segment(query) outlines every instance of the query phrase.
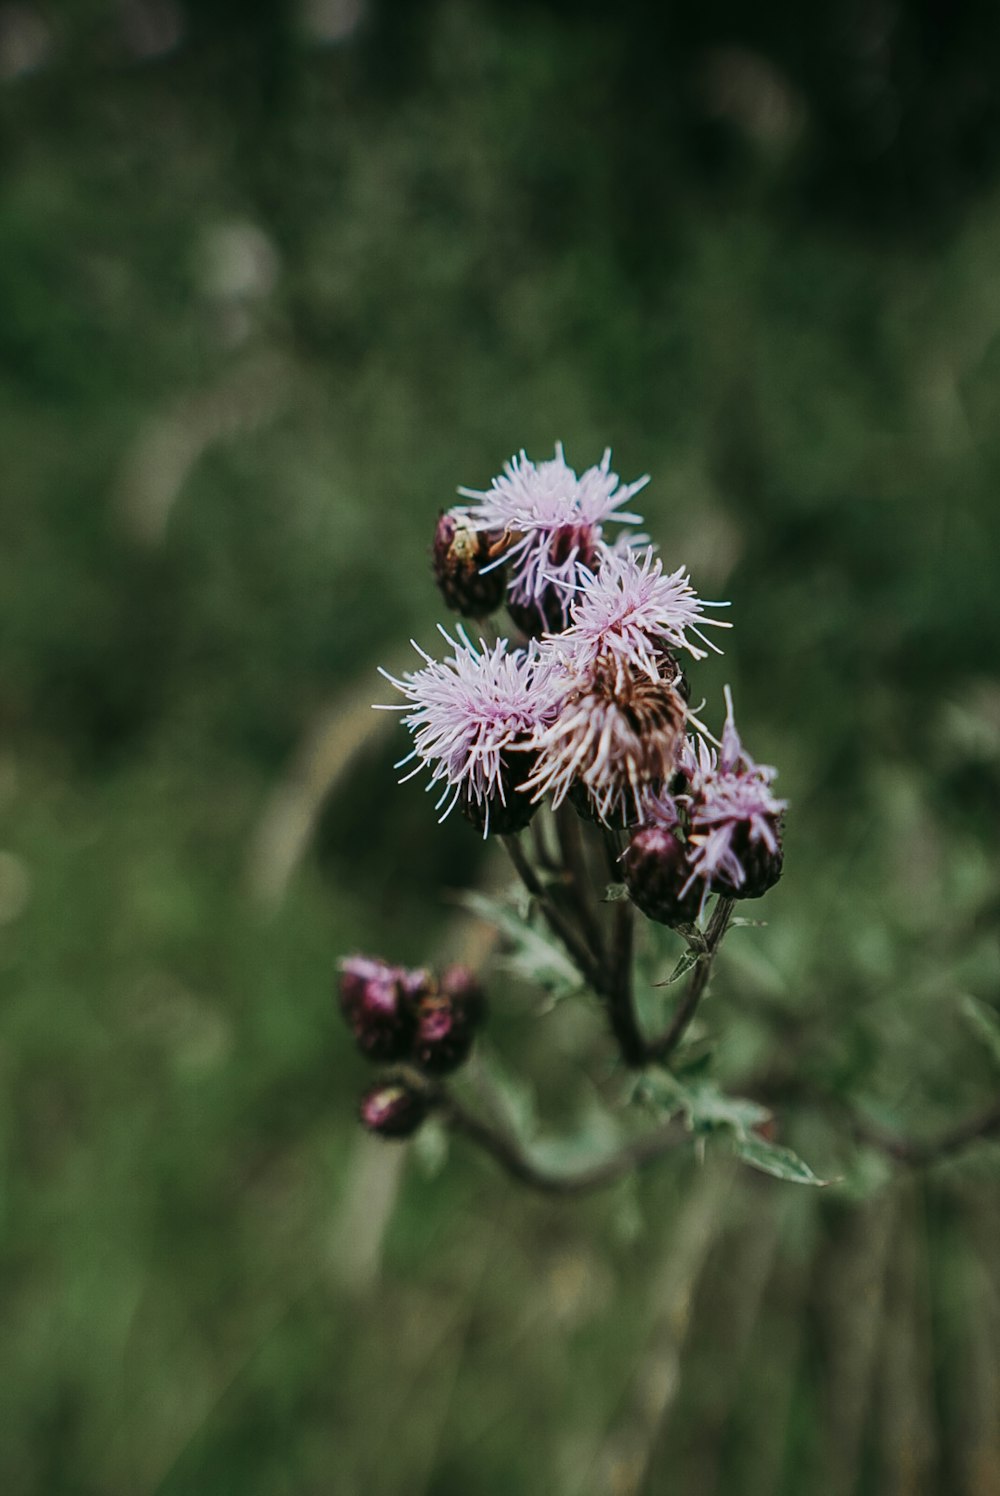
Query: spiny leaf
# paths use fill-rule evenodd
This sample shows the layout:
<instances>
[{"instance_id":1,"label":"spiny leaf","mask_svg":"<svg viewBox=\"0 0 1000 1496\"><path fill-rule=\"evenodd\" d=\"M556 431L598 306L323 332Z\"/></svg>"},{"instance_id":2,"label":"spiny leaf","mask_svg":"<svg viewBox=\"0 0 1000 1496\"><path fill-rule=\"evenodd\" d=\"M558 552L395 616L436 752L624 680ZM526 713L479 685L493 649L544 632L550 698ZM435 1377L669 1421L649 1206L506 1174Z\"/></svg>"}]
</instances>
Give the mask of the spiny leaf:
<instances>
[{"instance_id":1,"label":"spiny leaf","mask_svg":"<svg viewBox=\"0 0 1000 1496\"><path fill-rule=\"evenodd\" d=\"M787 1147L771 1143L756 1135L737 1139L735 1149L737 1156L753 1168L782 1180L817 1187L826 1187L835 1181L819 1178L794 1151Z\"/></svg>"},{"instance_id":2,"label":"spiny leaf","mask_svg":"<svg viewBox=\"0 0 1000 1496\"><path fill-rule=\"evenodd\" d=\"M699 953L695 950L689 948L679 959L669 976L663 980L652 984L656 988L664 988L670 986L683 978L696 964L699 958Z\"/></svg>"},{"instance_id":3,"label":"spiny leaf","mask_svg":"<svg viewBox=\"0 0 1000 1496\"><path fill-rule=\"evenodd\" d=\"M527 981L544 987L557 997L569 996L580 991L584 984L573 963L559 945L532 923L530 918L508 904L473 891L458 894L458 902L475 914L500 929L510 942L512 948L504 958L505 965Z\"/></svg>"}]
</instances>

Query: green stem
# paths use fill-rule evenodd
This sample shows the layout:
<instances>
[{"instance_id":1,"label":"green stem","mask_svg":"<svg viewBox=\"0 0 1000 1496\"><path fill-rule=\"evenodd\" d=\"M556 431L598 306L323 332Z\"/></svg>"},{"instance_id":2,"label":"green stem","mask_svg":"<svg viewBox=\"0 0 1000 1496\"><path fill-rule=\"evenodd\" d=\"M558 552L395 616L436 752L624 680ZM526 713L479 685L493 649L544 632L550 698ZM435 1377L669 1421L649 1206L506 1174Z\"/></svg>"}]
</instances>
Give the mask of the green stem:
<instances>
[{"instance_id":1,"label":"green stem","mask_svg":"<svg viewBox=\"0 0 1000 1496\"><path fill-rule=\"evenodd\" d=\"M708 986L715 954L726 932L734 910L734 900L720 897L717 902L704 937L704 949L699 953L687 988L666 1030L658 1037L646 1044L646 1058L662 1063L674 1052L684 1035Z\"/></svg>"}]
</instances>

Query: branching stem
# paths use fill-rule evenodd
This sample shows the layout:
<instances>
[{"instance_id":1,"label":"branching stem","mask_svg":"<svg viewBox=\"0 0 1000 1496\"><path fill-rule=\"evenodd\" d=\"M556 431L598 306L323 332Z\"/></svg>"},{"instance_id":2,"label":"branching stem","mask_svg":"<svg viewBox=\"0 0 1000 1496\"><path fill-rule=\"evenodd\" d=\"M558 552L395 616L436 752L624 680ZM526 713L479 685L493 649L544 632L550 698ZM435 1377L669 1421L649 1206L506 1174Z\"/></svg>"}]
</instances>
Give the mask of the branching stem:
<instances>
[{"instance_id":1,"label":"branching stem","mask_svg":"<svg viewBox=\"0 0 1000 1496\"><path fill-rule=\"evenodd\" d=\"M674 1052L683 1037L707 988L715 955L731 920L734 908L734 900L719 896L704 937L704 947L698 954L688 985L666 1030L658 1037L648 1042L645 1047L647 1060L664 1061Z\"/></svg>"},{"instance_id":2,"label":"branching stem","mask_svg":"<svg viewBox=\"0 0 1000 1496\"><path fill-rule=\"evenodd\" d=\"M514 1179L542 1193L565 1197L579 1196L605 1187L684 1144L691 1136L679 1121L673 1120L625 1145L618 1151L597 1163L568 1174L555 1173L536 1165L513 1138L489 1125L442 1090L438 1100L438 1112L452 1131L463 1136L494 1158Z\"/></svg>"}]
</instances>

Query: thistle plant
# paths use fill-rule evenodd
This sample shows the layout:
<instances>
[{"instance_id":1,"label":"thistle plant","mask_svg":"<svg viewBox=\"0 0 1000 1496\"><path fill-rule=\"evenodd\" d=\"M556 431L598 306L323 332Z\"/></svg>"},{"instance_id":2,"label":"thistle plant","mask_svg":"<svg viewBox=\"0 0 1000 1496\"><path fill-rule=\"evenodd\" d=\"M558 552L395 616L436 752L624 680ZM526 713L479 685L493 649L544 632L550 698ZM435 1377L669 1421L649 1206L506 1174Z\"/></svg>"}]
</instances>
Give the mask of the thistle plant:
<instances>
[{"instance_id":1,"label":"thistle plant","mask_svg":"<svg viewBox=\"0 0 1000 1496\"><path fill-rule=\"evenodd\" d=\"M397 763L402 783L423 777L440 821L458 810L484 838L498 838L509 856L517 884L506 900L467 894L468 907L497 924L506 946L506 965L556 999L597 1001L605 1016L612 1064L593 1078L615 1126L554 1146L538 1139L494 1062L477 1064L478 1093L468 1066L487 1015L483 985L467 967L410 970L364 954L340 962L340 1009L362 1053L385 1068L363 1096L359 1113L366 1129L385 1138L409 1138L431 1120L478 1145L522 1183L568 1195L604 1185L675 1149L720 1141L754 1169L803 1184L825 1183L789 1148L778 1142L761 1083L730 1096L714 1081L693 1031L723 941L735 926L753 924L737 911L766 894L782 876L785 801L775 793L776 769L756 761L742 741L728 685L717 736L704 703L694 705L688 673L719 646L726 602L702 600L683 564L668 570L629 505L648 478L621 484L606 450L600 463L577 476L557 443L553 459L535 464L522 451L485 490L458 489L465 502L440 515L432 543L433 573L446 606L461 616L433 655L414 642L420 665L397 676L380 672L402 700L377 705L400 713L412 745ZM851 1119L852 1131L896 1158L934 1156L934 1144L914 1144ZM1000 1127L997 1110L940 1140L941 1152ZM490 619L502 608L508 620L501 634ZM658 1019L650 1019L650 997L662 997ZM568 1170L551 1162L569 1155L577 1162Z\"/></svg>"}]
</instances>

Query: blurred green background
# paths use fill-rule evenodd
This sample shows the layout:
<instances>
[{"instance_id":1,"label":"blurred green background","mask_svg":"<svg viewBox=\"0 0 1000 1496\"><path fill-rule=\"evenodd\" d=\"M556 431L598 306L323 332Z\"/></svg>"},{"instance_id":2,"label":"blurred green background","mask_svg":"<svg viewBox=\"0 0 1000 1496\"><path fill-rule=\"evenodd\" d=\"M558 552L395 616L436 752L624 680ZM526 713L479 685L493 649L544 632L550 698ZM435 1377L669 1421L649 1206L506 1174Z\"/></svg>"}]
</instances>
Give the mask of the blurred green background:
<instances>
[{"instance_id":1,"label":"blurred green background","mask_svg":"<svg viewBox=\"0 0 1000 1496\"><path fill-rule=\"evenodd\" d=\"M358 1136L353 1109L366 1077L330 1001L334 958L359 948L414 962L476 951L485 931L458 919L448 891L499 873L466 824L435 827L427 798L392 781L401 739L367 707L440 615L426 562L433 521L459 484L482 486L520 446L542 459L560 438L578 468L612 445L623 477L652 473L643 511L669 565L687 562L702 595L731 597L736 631L696 680L714 707L731 679L747 741L791 798L785 878L763 907L768 927L730 937L706 1017L724 1078L775 1060L905 1132L927 1136L995 1098L998 1071L960 1016L964 994L997 1007L1000 654L1000 12L990 5L840 0L815 12L794 5L307 0L297 7L218 0L34 0L0 5L0 426L5 457L0 545L0 1140L0 1490L56 1496L468 1496L664 1492L991 1496L1000 1491L1000 1149L990 1142L926 1173L893 1169L797 1097L778 1122L817 1170L845 1180L820 1196L710 1160L671 1159L630 1187L570 1205L530 1198L461 1145L443 1168ZM530 996L495 979L491 1041L510 1068L534 1077L543 1114L565 1123L608 1055L599 1016L582 1008L538 1018Z\"/></svg>"}]
</instances>

